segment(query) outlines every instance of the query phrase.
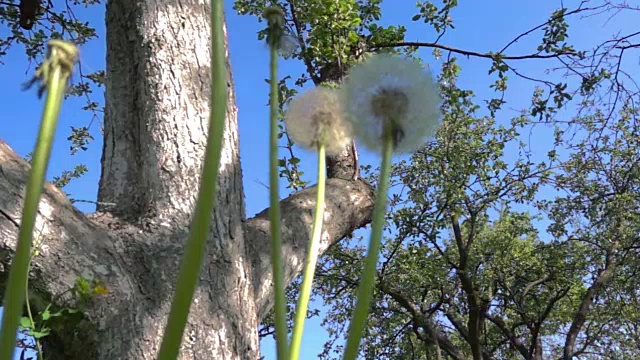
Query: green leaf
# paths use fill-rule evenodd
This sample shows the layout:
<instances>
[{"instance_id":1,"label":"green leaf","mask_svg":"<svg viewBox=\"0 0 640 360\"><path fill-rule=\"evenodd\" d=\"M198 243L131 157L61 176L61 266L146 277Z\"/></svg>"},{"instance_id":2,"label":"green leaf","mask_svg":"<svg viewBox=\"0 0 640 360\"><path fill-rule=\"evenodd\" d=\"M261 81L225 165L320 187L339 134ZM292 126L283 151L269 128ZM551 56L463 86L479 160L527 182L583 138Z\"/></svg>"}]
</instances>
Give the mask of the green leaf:
<instances>
[{"instance_id":1,"label":"green leaf","mask_svg":"<svg viewBox=\"0 0 640 360\"><path fill-rule=\"evenodd\" d=\"M42 320L46 320L45 321L49 319L51 315L51 314L48 309L46 310L41 314Z\"/></svg>"},{"instance_id":2,"label":"green leaf","mask_svg":"<svg viewBox=\"0 0 640 360\"><path fill-rule=\"evenodd\" d=\"M20 322L20 327L27 329L27 328L31 328L31 322L29 318L27 317L21 317Z\"/></svg>"},{"instance_id":3,"label":"green leaf","mask_svg":"<svg viewBox=\"0 0 640 360\"><path fill-rule=\"evenodd\" d=\"M46 328L41 331L33 331L29 334L32 336L36 339L40 339L50 335L50 329L49 329Z\"/></svg>"}]
</instances>

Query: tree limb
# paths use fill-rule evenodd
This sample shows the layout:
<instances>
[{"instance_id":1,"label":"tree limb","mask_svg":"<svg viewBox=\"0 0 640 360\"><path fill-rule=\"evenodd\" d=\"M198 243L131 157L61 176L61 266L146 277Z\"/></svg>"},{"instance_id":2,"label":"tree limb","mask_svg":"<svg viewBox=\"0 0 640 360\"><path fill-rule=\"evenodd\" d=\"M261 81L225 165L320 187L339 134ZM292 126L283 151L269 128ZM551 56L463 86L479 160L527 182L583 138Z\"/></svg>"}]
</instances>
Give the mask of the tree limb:
<instances>
[{"instance_id":1,"label":"tree limb","mask_svg":"<svg viewBox=\"0 0 640 360\"><path fill-rule=\"evenodd\" d=\"M459 254L459 264L456 273L461 282L462 288L466 294L469 307L469 312L467 321L468 335L466 339L471 348L474 360L479 360L483 359L483 347L481 338L481 334L483 321L483 314L481 301L479 293L475 287L468 271L468 257L473 238L465 244L463 237L459 221L456 215L452 215L451 220L456 244Z\"/></svg>"},{"instance_id":2,"label":"tree limb","mask_svg":"<svg viewBox=\"0 0 640 360\"><path fill-rule=\"evenodd\" d=\"M595 296L611 281L617 267L617 263L614 255L612 252L616 250L612 250L607 253L605 267L599 274L593 284L588 289L582 298L581 302L577 311L573 318L571 325L567 334L563 352L563 360L571 360L575 355L576 340L586 320L587 316L594 301Z\"/></svg>"},{"instance_id":3,"label":"tree limb","mask_svg":"<svg viewBox=\"0 0 640 360\"><path fill-rule=\"evenodd\" d=\"M508 339L511 344L521 355L525 359L530 359L530 356L526 346L506 325L503 319L498 316L494 316L489 314L485 314L485 317L499 328Z\"/></svg>"},{"instance_id":4,"label":"tree limb","mask_svg":"<svg viewBox=\"0 0 640 360\"><path fill-rule=\"evenodd\" d=\"M576 53L572 52L561 52L550 54L545 54L535 53L520 55L499 55L499 53L493 53L489 52L485 53L461 49L446 45L441 44L434 42L396 42L394 43L390 43L371 46L371 49L391 48L400 47L423 47L434 48L448 51L462 55L491 59L499 58L502 60L517 60L540 59L550 59L557 58L564 55L572 55Z\"/></svg>"},{"instance_id":5,"label":"tree limb","mask_svg":"<svg viewBox=\"0 0 640 360\"><path fill-rule=\"evenodd\" d=\"M520 34L512 40L497 53L485 52L485 53L461 49L451 46L440 44L437 42L401 42L382 44L370 47L371 49L395 47L422 47L435 48L448 51L462 55L482 58L493 59L499 55L500 59L505 60L549 59L558 58L564 55L575 55L575 52L559 52L551 54L542 54L539 52L521 55L502 55L511 45L516 43L522 38L558 19L583 12L598 10L603 8L607 8L610 4L605 4L593 7L581 7L587 1L582 1L580 5L575 9L553 17L543 23L536 26Z\"/></svg>"},{"instance_id":6,"label":"tree limb","mask_svg":"<svg viewBox=\"0 0 640 360\"><path fill-rule=\"evenodd\" d=\"M371 187L363 181L351 181L335 178L326 180L326 203L324 215L324 225L319 249L321 254L331 245L357 229L366 225L370 222L374 203L374 194ZM285 259L285 280L288 284L301 271L305 259L315 205L316 186L297 192L281 201L282 215L282 225L283 259ZM265 317L272 305L271 301L272 290L270 234L269 228L268 209L266 209L246 222L245 229L248 257L252 263L254 278L254 289L260 318Z\"/></svg>"},{"instance_id":7,"label":"tree limb","mask_svg":"<svg viewBox=\"0 0 640 360\"><path fill-rule=\"evenodd\" d=\"M92 300L101 309L110 309L107 311L87 311L82 313L84 318L94 324L108 312L119 314L119 321L135 324L132 318L136 314L130 311L136 302L137 289L128 271L126 262L118 248L122 249L126 239L115 239L107 229L102 227L74 208L62 191L51 184L46 182L40 202L36 225L37 232L34 236L34 242L39 254L33 257L30 275L29 298L36 311L41 310L51 302L55 302L54 306L76 307L76 300L70 292L79 276L88 279L99 279L109 292ZM29 171L29 165L2 140L0 140L0 208L8 220L0 216L0 273L3 285L15 250L18 230L16 223L20 222L21 214ZM91 359L94 344L89 329L85 327L85 332L73 336L86 344L85 355ZM65 348L63 343L48 347L53 341L51 336L45 339L45 349L52 358L56 358L57 348ZM62 331L78 332L70 327ZM108 321L105 326L111 325ZM61 335L55 332L56 337ZM74 358L70 356L62 358Z\"/></svg>"},{"instance_id":8,"label":"tree limb","mask_svg":"<svg viewBox=\"0 0 640 360\"><path fill-rule=\"evenodd\" d=\"M416 305L407 298L398 292L393 290L384 284L379 284L378 288L392 298L411 315L413 323L424 329L427 334L432 338L432 341L445 351L448 355L454 359L461 359L463 358L454 344L445 336L427 322L424 315L420 311Z\"/></svg>"}]
</instances>

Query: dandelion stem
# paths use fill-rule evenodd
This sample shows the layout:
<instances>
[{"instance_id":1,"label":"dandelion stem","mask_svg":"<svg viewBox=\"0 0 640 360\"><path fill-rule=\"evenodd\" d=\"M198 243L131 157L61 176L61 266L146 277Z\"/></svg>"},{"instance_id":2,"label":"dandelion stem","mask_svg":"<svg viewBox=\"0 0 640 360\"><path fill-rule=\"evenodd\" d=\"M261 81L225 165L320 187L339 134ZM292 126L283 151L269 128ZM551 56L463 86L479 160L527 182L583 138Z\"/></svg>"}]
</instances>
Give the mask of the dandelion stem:
<instances>
[{"instance_id":1,"label":"dandelion stem","mask_svg":"<svg viewBox=\"0 0 640 360\"><path fill-rule=\"evenodd\" d=\"M25 306L29 320L31 329L33 332L37 332L36 326L31 309L29 297L29 276L25 280ZM41 344L39 338L34 338L35 346L36 344L37 356L37 360L44 360L43 356ZM28 268L30 267L31 261L34 255L35 255L33 251L32 252L29 260L29 264Z\"/></svg>"},{"instance_id":2,"label":"dandelion stem","mask_svg":"<svg viewBox=\"0 0 640 360\"><path fill-rule=\"evenodd\" d=\"M394 149L394 138L391 129L385 129L381 168L373 217L371 235L364 267L357 293L357 302L353 314L350 325L346 347L343 356L343 360L355 360L358 354L359 345L365 328L374 287L375 283L376 267L379 255L384 224L392 154Z\"/></svg>"},{"instance_id":3,"label":"dandelion stem","mask_svg":"<svg viewBox=\"0 0 640 360\"><path fill-rule=\"evenodd\" d=\"M281 251L281 229L280 222L281 218L279 196L278 151L278 128L279 94L277 68L278 66L277 41L274 40L270 45L270 139L269 143L270 149L270 203L269 214L271 235L272 265L272 270L274 286L275 302L275 324L277 355L278 360L286 360L288 347L287 340L286 307L285 287Z\"/></svg>"},{"instance_id":4,"label":"dandelion stem","mask_svg":"<svg viewBox=\"0 0 640 360\"><path fill-rule=\"evenodd\" d=\"M50 51L49 56L39 69L42 73L38 79L46 84L47 94L39 132L33 156L25 197L15 254L12 261L6 288L4 302L4 309L0 334L0 360L13 360L17 330L22 315L31 258L32 235L38 211L38 206L43 189L54 137L67 82L77 55L77 49L73 45L59 41L55 43L49 42ZM65 68L61 64L72 65ZM56 46L63 47L56 50Z\"/></svg>"},{"instance_id":5,"label":"dandelion stem","mask_svg":"<svg viewBox=\"0 0 640 360\"><path fill-rule=\"evenodd\" d=\"M215 204L215 195L217 191L218 175L219 171L226 114L227 93L226 78L227 74L225 58L223 24L224 19L223 4L221 0L212 1L211 22L212 47L211 52L211 91L209 129L204 161L196 207L180 268L174 297L158 357L161 360L173 360L178 358L182 337L188 318L191 303L197 286L212 218L211 212Z\"/></svg>"},{"instance_id":6,"label":"dandelion stem","mask_svg":"<svg viewBox=\"0 0 640 360\"><path fill-rule=\"evenodd\" d=\"M295 321L289 356L289 360L298 360L300 353L300 349L304 327L304 323L306 318L313 280L318 257L320 239L322 232L324 209L326 167L325 146L321 143L318 147L318 178L316 202L312 231L312 236L309 242L308 253L303 274L303 281L301 286L300 295L296 308Z\"/></svg>"}]
</instances>

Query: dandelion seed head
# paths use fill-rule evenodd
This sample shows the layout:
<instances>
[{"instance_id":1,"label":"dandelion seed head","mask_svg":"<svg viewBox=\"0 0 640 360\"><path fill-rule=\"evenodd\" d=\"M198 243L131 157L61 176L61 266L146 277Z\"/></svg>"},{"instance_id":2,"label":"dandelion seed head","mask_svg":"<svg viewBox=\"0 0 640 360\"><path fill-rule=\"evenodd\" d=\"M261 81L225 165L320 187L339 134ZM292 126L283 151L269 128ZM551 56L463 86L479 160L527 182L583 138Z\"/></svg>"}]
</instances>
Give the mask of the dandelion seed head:
<instances>
[{"instance_id":1,"label":"dandelion seed head","mask_svg":"<svg viewBox=\"0 0 640 360\"><path fill-rule=\"evenodd\" d=\"M344 118L341 102L337 90L324 87L317 87L295 98L290 103L285 118L285 123L288 135L297 145L313 150L317 150L319 144L324 144L327 154L332 155L339 154L351 140L351 126Z\"/></svg>"},{"instance_id":2,"label":"dandelion seed head","mask_svg":"<svg viewBox=\"0 0 640 360\"><path fill-rule=\"evenodd\" d=\"M395 153L411 152L421 146L426 138L434 135L439 123L439 105L440 99L437 88L430 74L417 62L389 54L378 54L370 57L365 61L353 67L344 82L342 89L345 109L349 114L348 118L355 132L364 145L371 150L377 151L382 148L384 131L387 126L391 129L395 144Z\"/></svg>"},{"instance_id":3,"label":"dandelion seed head","mask_svg":"<svg viewBox=\"0 0 640 360\"><path fill-rule=\"evenodd\" d=\"M373 114L378 117L383 118L391 118L403 116L408 110L409 100L407 95L401 89L387 88L381 88L378 93L372 96L371 103Z\"/></svg>"}]
</instances>

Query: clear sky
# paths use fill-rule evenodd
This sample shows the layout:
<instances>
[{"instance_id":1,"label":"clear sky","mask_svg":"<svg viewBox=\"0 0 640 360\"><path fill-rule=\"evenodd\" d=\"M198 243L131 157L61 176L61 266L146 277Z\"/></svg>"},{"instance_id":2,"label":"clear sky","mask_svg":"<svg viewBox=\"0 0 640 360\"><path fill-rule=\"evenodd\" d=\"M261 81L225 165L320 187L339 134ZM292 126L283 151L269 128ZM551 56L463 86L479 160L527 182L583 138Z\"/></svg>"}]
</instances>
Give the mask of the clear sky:
<instances>
[{"instance_id":1,"label":"clear sky","mask_svg":"<svg viewBox=\"0 0 640 360\"><path fill-rule=\"evenodd\" d=\"M268 78L268 55L266 45L256 39L256 32L263 27L253 17L236 15L231 8L233 0L226 0L227 15L231 60L239 111L240 138L248 218L268 206L268 191L263 184L268 183L267 153L268 115L268 85L262 80ZM482 52L499 50L517 35L547 20L550 13L562 5L572 9L579 1L509 1L487 0L462 2L452 13L455 29L449 30L440 43L463 49ZM34 64L28 64L22 48L16 46L2 59L0 81L3 85L0 89L0 137L22 156L32 150L43 104L37 97L34 90L21 92L21 84L32 75ZM100 170L101 139L98 124L95 120L90 130L95 139L86 151L70 157L67 138L71 126L87 126L91 120L91 115L79 109L84 105L83 99L70 99L63 107L49 170L50 176L58 175L64 170L72 170L73 164L84 163L90 171L80 179L72 181L66 189L74 199L95 200ZM569 42L579 49L589 49L621 29L623 34L632 32L634 22L630 16L621 16L607 23L607 16L571 21ZM387 0L383 5L382 25L406 25L407 31L406 41L434 41L434 31L421 22L411 22L411 17L416 14L415 1ZM87 72L103 69L105 65L104 26L104 4L76 11L76 16L91 23L97 30L98 38L81 48L81 61ZM479 100L492 98L492 91L487 86L495 80L487 75L491 61L457 56L463 69L458 86L474 90ZM506 100L508 110L500 113L500 121L507 121L519 110L528 107L534 84L510 76L509 90ZM327 337L317 318L309 321L305 329L303 359L315 359ZM559 64L543 60L512 63L519 71L545 78L544 70ZM536 32L514 45L508 53L514 55L534 52L542 36L542 32ZM298 149L308 181L315 178L315 155ZM280 66L281 76L289 74L295 78L305 71L302 65L294 61L287 61ZM420 50L421 57L437 71L440 63L432 58L430 49ZM273 341L264 340L262 350L267 359L275 359ZM549 144L544 129L536 134L541 150ZM361 154L363 163L378 164L377 156L365 152ZM103 103L103 93L96 88L91 99ZM79 203L78 208L88 212L95 210L93 205ZM638 53L629 56L638 75ZM7 29L0 27L0 37L7 35Z\"/></svg>"}]
</instances>

